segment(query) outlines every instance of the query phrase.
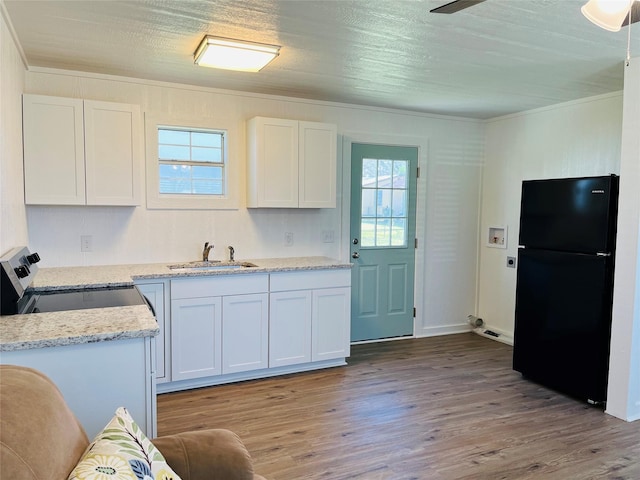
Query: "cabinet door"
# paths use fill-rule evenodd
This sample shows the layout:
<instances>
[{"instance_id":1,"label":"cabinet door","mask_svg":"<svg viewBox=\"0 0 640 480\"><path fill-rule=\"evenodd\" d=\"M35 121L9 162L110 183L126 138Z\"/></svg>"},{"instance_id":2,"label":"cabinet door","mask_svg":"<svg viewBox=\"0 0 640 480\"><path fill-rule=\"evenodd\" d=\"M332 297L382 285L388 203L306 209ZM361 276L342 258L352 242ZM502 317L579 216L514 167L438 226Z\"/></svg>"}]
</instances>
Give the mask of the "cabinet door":
<instances>
[{"instance_id":1,"label":"cabinet door","mask_svg":"<svg viewBox=\"0 0 640 480\"><path fill-rule=\"evenodd\" d=\"M312 311L312 361L318 361L346 357L350 356L350 287L345 287L313 290Z\"/></svg>"},{"instance_id":2,"label":"cabinet door","mask_svg":"<svg viewBox=\"0 0 640 480\"><path fill-rule=\"evenodd\" d=\"M278 292L270 294L269 341L269 368L277 367L307 362L311 362L311 317L312 295L310 289L290 292Z\"/></svg>"},{"instance_id":3,"label":"cabinet door","mask_svg":"<svg viewBox=\"0 0 640 480\"><path fill-rule=\"evenodd\" d=\"M223 297L222 356L222 374L235 373L265 368L268 366L268 331L269 327L268 314L268 304L269 298L267 293L227 296Z\"/></svg>"},{"instance_id":4,"label":"cabinet door","mask_svg":"<svg viewBox=\"0 0 640 480\"><path fill-rule=\"evenodd\" d=\"M141 194L140 184L142 163L141 140L141 118L139 106L133 105L85 100L84 105L87 205L139 205Z\"/></svg>"},{"instance_id":5,"label":"cabinet door","mask_svg":"<svg viewBox=\"0 0 640 480\"><path fill-rule=\"evenodd\" d=\"M335 125L313 122L299 122L299 198L298 207L303 208L336 208L336 149L337 129Z\"/></svg>"},{"instance_id":6,"label":"cabinet door","mask_svg":"<svg viewBox=\"0 0 640 480\"><path fill-rule=\"evenodd\" d=\"M168 381L166 373L167 373L166 363L167 341L166 328L167 324L165 316L164 293L164 284L158 283L156 284L137 284L136 286L141 293L149 302L153 308L160 332L156 338L156 377L157 383L163 383Z\"/></svg>"},{"instance_id":7,"label":"cabinet door","mask_svg":"<svg viewBox=\"0 0 640 480\"><path fill-rule=\"evenodd\" d=\"M221 297L203 297L205 298L172 299L171 310L171 377L173 381L204 377L221 374L221 335L222 331L221 314Z\"/></svg>"},{"instance_id":8,"label":"cabinet door","mask_svg":"<svg viewBox=\"0 0 640 480\"><path fill-rule=\"evenodd\" d=\"M248 152L249 163L248 168L248 207L298 207L298 122L292 120L255 117L248 122L248 135L249 139Z\"/></svg>"},{"instance_id":9,"label":"cabinet door","mask_svg":"<svg viewBox=\"0 0 640 480\"><path fill-rule=\"evenodd\" d=\"M25 204L85 205L85 180L83 110L83 101L79 99L53 97L37 95L23 95L23 122L25 197Z\"/></svg>"}]
</instances>

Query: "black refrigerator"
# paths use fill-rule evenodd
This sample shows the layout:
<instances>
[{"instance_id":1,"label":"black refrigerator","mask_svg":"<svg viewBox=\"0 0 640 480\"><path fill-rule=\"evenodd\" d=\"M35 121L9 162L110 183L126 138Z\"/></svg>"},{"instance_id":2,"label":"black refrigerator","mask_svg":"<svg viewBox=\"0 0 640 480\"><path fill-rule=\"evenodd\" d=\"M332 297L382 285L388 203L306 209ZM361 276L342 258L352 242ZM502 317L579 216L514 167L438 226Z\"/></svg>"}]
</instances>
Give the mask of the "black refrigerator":
<instances>
[{"instance_id":1,"label":"black refrigerator","mask_svg":"<svg viewBox=\"0 0 640 480\"><path fill-rule=\"evenodd\" d=\"M521 204L517 276L513 368L526 378L589 403L600 404L606 401L611 325L617 209L619 176L610 176L523 181Z\"/></svg>"}]
</instances>

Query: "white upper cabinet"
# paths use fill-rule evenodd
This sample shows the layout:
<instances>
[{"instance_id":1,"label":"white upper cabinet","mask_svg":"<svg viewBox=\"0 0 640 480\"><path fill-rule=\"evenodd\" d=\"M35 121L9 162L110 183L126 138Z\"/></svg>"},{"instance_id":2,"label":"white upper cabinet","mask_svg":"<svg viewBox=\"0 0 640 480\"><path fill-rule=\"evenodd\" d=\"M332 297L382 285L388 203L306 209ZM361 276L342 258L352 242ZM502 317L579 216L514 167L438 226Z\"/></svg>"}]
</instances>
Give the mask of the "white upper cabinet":
<instances>
[{"instance_id":1,"label":"white upper cabinet","mask_svg":"<svg viewBox=\"0 0 640 480\"><path fill-rule=\"evenodd\" d=\"M84 107L86 186L87 205L140 205L141 195L142 147L140 106L134 105L84 100Z\"/></svg>"},{"instance_id":2,"label":"white upper cabinet","mask_svg":"<svg viewBox=\"0 0 640 480\"><path fill-rule=\"evenodd\" d=\"M81 205L85 204L85 173L84 150L83 101L79 99L61 98L31 95L23 95L24 172L25 178L25 204L48 204Z\"/></svg>"},{"instance_id":3,"label":"white upper cabinet","mask_svg":"<svg viewBox=\"0 0 640 480\"><path fill-rule=\"evenodd\" d=\"M313 122L299 122L298 187L298 207L303 208L336 208L336 168L337 130L336 125Z\"/></svg>"},{"instance_id":4,"label":"white upper cabinet","mask_svg":"<svg viewBox=\"0 0 640 480\"><path fill-rule=\"evenodd\" d=\"M336 165L337 129L335 125L323 123L256 117L248 121L248 184L247 207L252 208L336 208Z\"/></svg>"},{"instance_id":5,"label":"white upper cabinet","mask_svg":"<svg viewBox=\"0 0 640 480\"><path fill-rule=\"evenodd\" d=\"M140 205L141 194L142 145L140 107L135 105L36 95L23 95L24 168L25 178L25 204L77 205L116 205L133 206Z\"/></svg>"}]
</instances>

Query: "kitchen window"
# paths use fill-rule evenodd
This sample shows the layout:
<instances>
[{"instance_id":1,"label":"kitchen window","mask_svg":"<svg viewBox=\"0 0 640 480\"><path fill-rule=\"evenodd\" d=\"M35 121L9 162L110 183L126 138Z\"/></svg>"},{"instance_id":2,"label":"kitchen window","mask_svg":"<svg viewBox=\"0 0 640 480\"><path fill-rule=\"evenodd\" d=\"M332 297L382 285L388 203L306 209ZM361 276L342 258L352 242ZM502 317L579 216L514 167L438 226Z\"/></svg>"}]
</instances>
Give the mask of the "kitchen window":
<instances>
[{"instance_id":1,"label":"kitchen window","mask_svg":"<svg viewBox=\"0 0 640 480\"><path fill-rule=\"evenodd\" d=\"M225 121L217 121L210 119L177 118L171 115L145 113L146 146L147 209L234 209L238 207L238 166L236 148L238 137L237 126Z\"/></svg>"},{"instance_id":2,"label":"kitchen window","mask_svg":"<svg viewBox=\"0 0 640 480\"><path fill-rule=\"evenodd\" d=\"M164 195L170 194L185 195L224 195L225 151L225 132L221 131L184 129L164 126L158 128L159 194Z\"/></svg>"}]
</instances>

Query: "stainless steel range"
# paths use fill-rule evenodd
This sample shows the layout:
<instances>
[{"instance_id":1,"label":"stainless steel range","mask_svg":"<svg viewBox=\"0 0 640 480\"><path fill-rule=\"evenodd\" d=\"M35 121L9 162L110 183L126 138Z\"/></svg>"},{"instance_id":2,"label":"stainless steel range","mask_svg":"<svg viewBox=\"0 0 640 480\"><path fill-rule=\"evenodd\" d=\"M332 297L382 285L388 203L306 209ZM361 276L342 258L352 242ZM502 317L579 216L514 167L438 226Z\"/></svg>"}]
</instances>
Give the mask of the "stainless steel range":
<instances>
[{"instance_id":1,"label":"stainless steel range","mask_svg":"<svg viewBox=\"0 0 640 480\"><path fill-rule=\"evenodd\" d=\"M40 259L39 253L31 253L27 247L17 247L0 256L0 314L5 315L60 311L149 304L134 285L126 286L102 288L88 288L72 290L33 290L31 285L38 271L38 263Z\"/></svg>"}]
</instances>

